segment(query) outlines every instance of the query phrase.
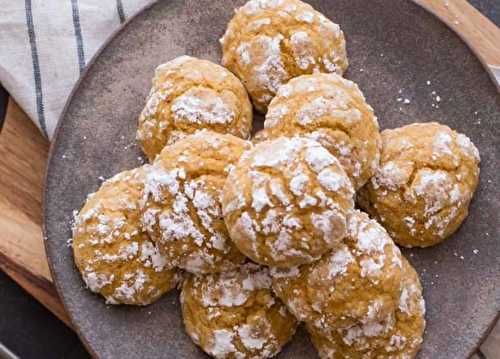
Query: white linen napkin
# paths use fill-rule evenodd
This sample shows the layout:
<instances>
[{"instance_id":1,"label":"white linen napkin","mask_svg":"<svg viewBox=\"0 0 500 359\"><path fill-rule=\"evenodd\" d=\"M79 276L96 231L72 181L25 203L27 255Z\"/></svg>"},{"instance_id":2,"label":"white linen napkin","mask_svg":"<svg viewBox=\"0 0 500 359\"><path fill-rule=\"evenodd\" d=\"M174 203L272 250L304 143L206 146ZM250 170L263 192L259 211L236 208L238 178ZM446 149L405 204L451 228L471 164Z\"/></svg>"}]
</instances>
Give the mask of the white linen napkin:
<instances>
[{"instance_id":1,"label":"white linen napkin","mask_svg":"<svg viewBox=\"0 0 500 359\"><path fill-rule=\"evenodd\" d=\"M156 0L0 0L0 82L36 124L45 136L52 139L58 120L72 88L87 64L108 37L128 19L145 6Z\"/></svg>"}]
</instances>

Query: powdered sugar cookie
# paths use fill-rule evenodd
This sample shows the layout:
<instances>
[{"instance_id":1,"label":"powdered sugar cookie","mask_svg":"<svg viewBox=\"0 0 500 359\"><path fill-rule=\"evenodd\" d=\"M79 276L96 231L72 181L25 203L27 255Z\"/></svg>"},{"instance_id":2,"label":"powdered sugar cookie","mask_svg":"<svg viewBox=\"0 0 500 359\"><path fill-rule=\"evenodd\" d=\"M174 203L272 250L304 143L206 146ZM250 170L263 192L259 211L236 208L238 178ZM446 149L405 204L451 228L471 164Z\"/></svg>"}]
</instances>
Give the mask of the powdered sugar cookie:
<instances>
[{"instance_id":1,"label":"powdered sugar cookie","mask_svg":"<svg viewBox=\"0 0 500 359\"><path fill-rule=\"evenodd\" d=\"M477 149L467 136L458 133L443 125L434 122L430 123L417 123L396 129L382 131L382 139L383 143L380 166L376 174L368 184L360 191L359 202L363 208L382 223L397 243L409 247L425 247L437 244L455 232L468 214L468 208L478 183L480 157Z\"/></svg>"},{"instance_id":2,"label":"powdered sugar cookie","mask_svg":"<svg viewBox=\"0 0 500 359\"><path fill-rule=\"evenodd\" d=\"M199 347L215 358L269 358L277 354L293 335L297 325L296 321L279 299L275 298L270 289L271 285L268 269L254 264L248 263L237 269L228 272L203 276L191 276L184 282L181 296L182 312L187 333Z\"/></svg>"},{"instance_id":3,"label":"powdered sugar cookie","mask_svg":"<svg viewBox=\"0 0 500 359\"><path fill-rule=\"evenodd\" d=\"M169 262L191 273L210 273L231 270L246 260L232 243L223 220L221 205L222 190L227 176L244 151L250 148L251 143L231 135L226 135L204 130L182 139L164 149L151 167L146 180L143 221L147 230Z\"/></svg>"},{"instance_id":4,"label":"powdered sugar cookie","mask_svg":"<svg viewBox=\"0 0 500 359\"><path fill-rule=\"evenodd\" d=\"M257 144L253 149L245 153L229 176L224 188L223 205L225 221L232 239L241 252L256 262L272 266L287 267L312 262L341 242L346 232L346 215L353 207L353 199L354 191L350 181L337 159L318 143L309 139L296 137L294 138L282 138Z\"/></svg>"},{"instance_id":5,"label":"powdered sugar cookie","mask_svg":"<svg viewBox=\"0 0 500 359\"><path fill-rule=\"evenodd\" d=\"M130 304L145 305L151 303L176 286L179 278L178 273L161 253L141 227L139 203L142 198L145 178L149 165L136 169L123 172L103 183L97 192L89 196L84 206L75 218L73 230L73 250L75 262L82 275L83 279L91 291L99 293L111 304Z\"/></svg>"},{"instance_id":6,"label":"powdered sugar cookie","mask_svg":"<svg viewBox=\"0 0 500 359\"><path fill-rule=\"evenodd\" d=\"M307 326L313 343L322 359L339 359L350 358L354 359L377 358L393 358L410 359L415 357L420 348L425 327L425 304L422 295L422 289L417 274L411 265L403 257L403 270L402 287L398 306L395 311L381 320L362 323L346 328L323 332L312 325Z\"/></svg>"},{"instance_id":7,"label":"powdered sugar cookie","mask_svg":"<svg viewBox=\"0 0 500 359\"><path fill-rule=\"evenodd\" d=\"M297 268L281 269L272 269L273 289L277 296L285 303L292 314L312 327L325 331L348 328L358 324L382 320L395 311L399 301L402 271L402 255L383 227L360 211L353 211L348 219L348 231L343 243L317 261Z\"/></svg>"},{"instance_id":8,"label":"powdered sugar cookie","mask_svg":"<svg viewBox=\"0 0 500 359\"><path fill-rule=\"evenodd\" d=\"M343 74L348 65L344 35L339 26L328 19L309 5L297 0L250 0L243 6L236 10L236 14L230 22L224 35L221 39L223 50L222 64L228 68L243 81L257 110L266 113L267 106L280 87L293 77L314 72L322 72Z\"/></svg>"},{"instance_id":9,"label":"powdered sugar cookie","mask_svg":"<svg viewBox=\"0 0 500 359\"><path fill-rule=\"evenodd\" d=\"M337 157L351 179L355 188L358 189L366 183L375 172L379 164L381 143L378 123L372 108L367 102L356 84L335 74L319 74L305 75L293 79L281 87L269 106L263 130L256 137L255 141L270 139L282 136L293 136L302 135L316 140Z\"/></svg>"},{"instance_id":10,"label":"powdered sugar cookie","mask_svg":"<svg viewBox=\"0 0 500 359\"><path fill-rule=\"evenodd\" d=\"M246 91L241 83L233 74L223 67L208 61L186 56L182 56L157 67L153 81L152 88L145 107L140 116L137 134L137 138L148 158L152 160L158 155L165 145L173 143L179 139L200 129L209 129L216 132L232 134L241 138L249 138L252 122L252 108Z\"/></svg>"}]
</instances>

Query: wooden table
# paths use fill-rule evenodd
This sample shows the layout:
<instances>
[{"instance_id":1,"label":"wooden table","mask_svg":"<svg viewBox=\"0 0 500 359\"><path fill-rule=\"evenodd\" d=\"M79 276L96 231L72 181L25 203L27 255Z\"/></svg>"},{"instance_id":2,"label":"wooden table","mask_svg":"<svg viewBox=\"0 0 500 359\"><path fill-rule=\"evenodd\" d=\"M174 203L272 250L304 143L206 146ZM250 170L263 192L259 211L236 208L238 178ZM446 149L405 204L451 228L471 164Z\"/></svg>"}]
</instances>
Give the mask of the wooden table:
<instances>
[{"instance_id":1,"label":"wooden table","mask_svg":"<svg viewBox=\"0 0 500 359\"><path fill-rule=\"evenodd\" d=\"M45 254L42 235L42 192L44 172L50 144L43 137L27 116L12 99L10 99L4 126L0 138L0 227L2 231L0 237L0 268L70 327L71 323L60 301L52 281ZM496 70L500 77L500 30L464 0L414 0L436 14L463 38L488 68L493 76ZM495 359L500 358L500 322L492 331L473 358L482 358Z\"/></svg>"}]
</instances>

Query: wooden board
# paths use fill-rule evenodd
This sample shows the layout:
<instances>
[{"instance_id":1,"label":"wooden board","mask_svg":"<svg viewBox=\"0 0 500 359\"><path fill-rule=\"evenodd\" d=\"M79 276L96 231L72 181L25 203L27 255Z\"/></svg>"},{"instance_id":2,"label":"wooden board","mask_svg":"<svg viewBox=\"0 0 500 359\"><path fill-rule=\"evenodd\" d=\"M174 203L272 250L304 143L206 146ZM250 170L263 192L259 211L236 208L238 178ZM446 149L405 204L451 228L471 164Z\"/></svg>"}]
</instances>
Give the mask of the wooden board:
<instances>
[{"instance_id":1,"label":"wooden board","mask_svg":"<svg viewBox=\"0 0 500 359\"><path fill-rule=\"evenodd\" d=\"M0 267L30 293L69 326L70 322L60 302L52 282L45 255L41 230L41 198L43 179L49 144L39 133L37 129L12 99L9 104L5 126L0 136L0 214L0 225L3 230L0 236ZM500 68L500 30L464 0L414 0L419 4L434 12L453 29L458 32L476 53L483 63L494 68ZM483 352L491 359L500 356L500 324L495 329L482 347Z\"/></svg>"},{"instance_id":2,"label":"wooden board","mask_svg":"<svg viewBox=\"0 0 500 359\"><path fill-rule=\"evenodd\" d=\"M2 231L0 235L0 268L9 275L57 316L66 323L70 322L60 302L52 282L45 254L41 228L42 223L41 198L44 172L48 154L49 143L40 135L38 130L27 116L14 101L10 100L4 125L0 137L0 227Z\"/></svg>"}]
</instances>

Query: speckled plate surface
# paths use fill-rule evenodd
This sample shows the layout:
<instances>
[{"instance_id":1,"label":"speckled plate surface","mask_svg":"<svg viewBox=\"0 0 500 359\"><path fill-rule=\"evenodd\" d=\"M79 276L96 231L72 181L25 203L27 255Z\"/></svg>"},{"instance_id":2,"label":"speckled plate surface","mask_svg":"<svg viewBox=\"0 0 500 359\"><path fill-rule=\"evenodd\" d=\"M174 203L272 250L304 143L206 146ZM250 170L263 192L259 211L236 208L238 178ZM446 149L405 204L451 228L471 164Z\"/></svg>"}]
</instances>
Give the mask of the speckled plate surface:
<instances>
[{"instance_id":1,"label":"speckled plate surface","mask_svg":"<svg viewBox=\"0 0 500 359\"><path fill-rule=\"evenodd\" d=\"M351 65L346 77L357 82L376 111L382 128L390 128L421 120L438 120L469 136L480 150L482 158L480 184L470 210L470 215L457 233L444 244L428 249L405 251L421 275L425 291L428 325L420 358L466 358L476 347L499 312L500 304L500 195L500 97L483 67L459 38L431 15L409 1L379 0L316 0L311 2L316 8L341 25L347 37ZM111 40L95 60L75 90L61 121L52 149L46 181L44 211L46 247L54 280L66 308L80 336L92 354L104 358L201 358L205 355L193 345L183 330L177 292L172 292L153 305L143 308L106 306L103 300L87 291L73 263L71 251L65 242L71 237L70 226L73 210L81 207L87 193L95 191L100 183L99 176L109 177L120 171L138 166L141 153L135 144L136 120L144 103L155 66L184 53L217 61L221 58L218 41L235 9L244 0L171 0L158 3L142 12ZM305 333L302 329L278 358L312 358L317 357ZM410 104L399 103L397 98L408 99ZM259 116L255 128L262 124Z\"/></svg>"}]
</instances>

